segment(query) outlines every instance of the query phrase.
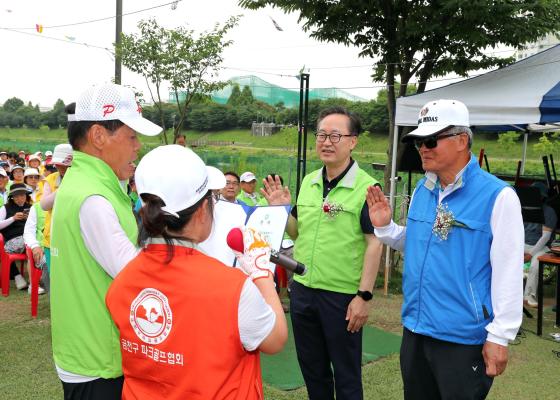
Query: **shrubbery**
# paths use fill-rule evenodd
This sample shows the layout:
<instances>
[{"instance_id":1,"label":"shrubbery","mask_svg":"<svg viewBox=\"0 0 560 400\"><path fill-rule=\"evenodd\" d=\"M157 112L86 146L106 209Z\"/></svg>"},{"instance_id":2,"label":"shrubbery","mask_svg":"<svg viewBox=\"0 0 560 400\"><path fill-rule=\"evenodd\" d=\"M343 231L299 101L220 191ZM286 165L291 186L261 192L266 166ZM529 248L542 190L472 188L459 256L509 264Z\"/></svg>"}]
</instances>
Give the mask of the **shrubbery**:
<instances>
[{"instance_id":1,"label":"shrubbery","mask_svg":"<svg viewBox=\"0 0 560 400\"><path fill-rule=\"evenodd\" d=\"M296 125L298 118L298 108L286 108L281 102L273 106L258 100L254 99L247 86L242 89L235 87L227 104L218 104L207 98L197 98L189 105L183 129L190 129L200 131L215 131L233 129L249 129L253 122L273 122L286 125ZM60 98L49 112L40 112L38 107L14 97L6 101L0 109L0 127L19 128L24 127L34 129L45 125L52 129L65 128L67 123L67 117L64 111L64 103ZM309 119L310 129L313 130L319 112L326 107L337 105L342 105L359 115L362 120L364 130L377 133L388 134L388 116L386 104L386 97L381 91L377 99L364 102L354 102L343 99L311 100L309 104ZM175 104L163 103L161 107L163 111L163 122L157 105L143 106L143 115L154 123L165 126L167 130L176 126L179 118Z\"/></svg>"}]
</instances>

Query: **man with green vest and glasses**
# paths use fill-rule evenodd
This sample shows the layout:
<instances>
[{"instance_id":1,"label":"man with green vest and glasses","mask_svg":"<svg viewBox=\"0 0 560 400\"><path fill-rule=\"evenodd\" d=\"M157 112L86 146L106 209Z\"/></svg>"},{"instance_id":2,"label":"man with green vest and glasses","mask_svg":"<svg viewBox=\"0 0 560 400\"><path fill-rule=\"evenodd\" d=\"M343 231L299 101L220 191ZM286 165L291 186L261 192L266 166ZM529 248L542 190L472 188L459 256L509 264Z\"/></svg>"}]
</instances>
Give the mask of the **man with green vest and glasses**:
<instances>
[{"instance_id":1,"label":"man with green vest and glasses","mask_svg":"<svg viewBox=\"0 0 560 400\"><path fill-rule=\"evenodd\" d=\"M295 241L294 258L307 266L308 272L303 276L295 276L291 289L290 310L298 359L305 381L310 399L324 400L335 399L339 400L363 399L361 376L362 327L367 321L372 301L372 292L379 265L382 247L373 234L374 229L369 220L366 199L367 187L378 183L358 166L357 162L351 158L351 153L357 144L361 128L359 118L342 107L334 107L322 111L318 118L316 138L316 151L324 166L303 178L297 202L288 221L287 232ZM283 188L277 176L275 180L269 176L264 182L262 193L271 205L290 204L291 197L287 187Z\"/></svg>"},{"instance_id":2,"label":"man with green vest and glasses","mask_svg":"<svg viewBox=\"0 0 560 400\"><path fill-rule=\"evenodd\" d=\"M65 399L120 399L123 384L119 335L105 306L105 295L113 279L136 254L137 227L128 196L118 181L128 179L131 174L130 164L137 158L140 145L136 132L150 136L157 135L163 129L143 118L132 90L116 84L105 84L87 89L76 102L67 106L68 118L68 139L74 150L72 167L67 171L57 193L53 211L51 237L51 315L53 355L58 375L62 382Z\"/></svg>"}]
</instances>

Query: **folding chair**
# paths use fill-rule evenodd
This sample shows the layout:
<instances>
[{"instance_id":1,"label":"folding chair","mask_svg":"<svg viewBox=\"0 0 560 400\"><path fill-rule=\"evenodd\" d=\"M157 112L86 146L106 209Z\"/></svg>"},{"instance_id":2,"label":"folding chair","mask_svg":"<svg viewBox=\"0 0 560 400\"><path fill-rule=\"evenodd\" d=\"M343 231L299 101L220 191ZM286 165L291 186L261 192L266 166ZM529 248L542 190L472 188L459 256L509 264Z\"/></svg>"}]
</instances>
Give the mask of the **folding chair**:
<instances>
[{"instance_id":1,"label":"folding chair","mask_svg":"<svg viewBox=\"0 0 560 400\"><path fill-rule=\"evenodd\" d=\"M6 297L9 295L10 285L10 267L12 262L20 261L21 265L20 269L23 276L24 272L24 263L27 259L27 255L25 253L21 254L16 254L6 253L4 246L5 245L4 238L2 234L0 234L0 258L1 276L2 296Z\"/></svg>"}]
</instances>

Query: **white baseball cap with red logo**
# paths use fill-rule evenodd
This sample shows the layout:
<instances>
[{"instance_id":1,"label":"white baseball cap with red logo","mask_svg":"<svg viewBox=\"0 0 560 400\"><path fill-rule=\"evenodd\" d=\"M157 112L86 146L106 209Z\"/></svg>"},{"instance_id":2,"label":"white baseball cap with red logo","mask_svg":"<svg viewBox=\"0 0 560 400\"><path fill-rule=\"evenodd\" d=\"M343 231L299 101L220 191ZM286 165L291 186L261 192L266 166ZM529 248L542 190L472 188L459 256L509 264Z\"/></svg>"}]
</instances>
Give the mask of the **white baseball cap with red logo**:
<instances>
[{"instance_id":1,"label":"white baseball cap with red logo","mask_svg":"<svg viewBox=\"0 0 560 400\"><path fill-rule=\"evenodd\" d=\"M439 99L441 100L431 101L425 104L419 112L418 121L418 128L409 133L402 138L402 142L406 142L419 137L426 137L434 135L456 126L469 127L469 113L465 104L457 100Z\"/></svg>"},{"instance_id":2,"label":"white baseball cap with red logo","mask_svg":"<svg viewBox=\"0 0 560 400\"><path fill-rule=\"evenodd\" d=\"M81 94L76 103L75 115L69 116L69 120L76 121L100 121L119 120L138 133L148 136L154 136L158 134L162 131L161 127L142 117L142 111L141 106L137 103L134 92L130 88L115 84L105 84L91 87Z\"/></svg>"}]
</instances>

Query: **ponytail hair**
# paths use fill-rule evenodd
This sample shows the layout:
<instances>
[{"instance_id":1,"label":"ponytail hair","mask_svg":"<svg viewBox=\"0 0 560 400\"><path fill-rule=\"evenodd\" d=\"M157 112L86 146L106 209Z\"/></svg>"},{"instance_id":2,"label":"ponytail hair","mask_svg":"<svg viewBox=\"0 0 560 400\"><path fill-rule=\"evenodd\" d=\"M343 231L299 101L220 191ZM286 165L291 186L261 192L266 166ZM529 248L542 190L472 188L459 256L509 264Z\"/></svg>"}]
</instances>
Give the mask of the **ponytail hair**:
<instances>
[{"instance_id":1,"label":"ponytail hair","mask_svg":"<svg viewBox=\"0 0 560 400\"><path fill-rule=\"evenodd\" d=\"M139 213L142 222L141 229L141 233L138 237L138 242L139 246L143 247L148 239L154 237L161 237L165 240L167 247L167 257L164 263L169 263L174 256L173 239L186 240L192 241L192 239L179 234L191 220L194 214L201 206L205 199L209 199L208 204L208 208L211 215L213 215L213 209L212 192L208 191L199 201L190 207L181 211L177 212L178 217L170 214L162 209L165 205L164 201L156 195L144 193L140 195L143 205Z\"/></svg>"}]
</instances>

